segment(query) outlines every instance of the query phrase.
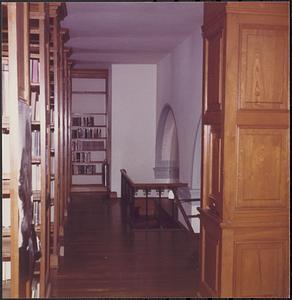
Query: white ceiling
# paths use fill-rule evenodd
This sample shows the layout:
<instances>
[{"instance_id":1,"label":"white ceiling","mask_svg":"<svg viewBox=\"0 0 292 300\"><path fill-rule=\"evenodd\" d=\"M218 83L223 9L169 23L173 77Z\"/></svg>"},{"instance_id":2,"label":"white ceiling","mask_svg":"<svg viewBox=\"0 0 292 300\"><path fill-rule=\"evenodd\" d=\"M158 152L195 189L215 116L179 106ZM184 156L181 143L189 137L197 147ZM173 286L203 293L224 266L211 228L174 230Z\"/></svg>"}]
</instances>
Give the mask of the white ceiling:
<instances>
[{"instance_id":1,"label":"white ceiling","mask_svg":"<svg viewBox=\"0 0 292 300\"><path fill-rule=\"evenodd\" d=\"M105 66L111 63L157 63L160 59L174 48L195 30L197 30L202 25L203 3L192 3L188 2L180 3L169 2L161 3L154 2L142 3L117 2L111 3L107 2L66 2L68 15L62 23L62 27L69 29L70 39L65 45L72 48L73 52L71 59L76 62L76 67L91 67Z\"/></svg>"}]
</instances>

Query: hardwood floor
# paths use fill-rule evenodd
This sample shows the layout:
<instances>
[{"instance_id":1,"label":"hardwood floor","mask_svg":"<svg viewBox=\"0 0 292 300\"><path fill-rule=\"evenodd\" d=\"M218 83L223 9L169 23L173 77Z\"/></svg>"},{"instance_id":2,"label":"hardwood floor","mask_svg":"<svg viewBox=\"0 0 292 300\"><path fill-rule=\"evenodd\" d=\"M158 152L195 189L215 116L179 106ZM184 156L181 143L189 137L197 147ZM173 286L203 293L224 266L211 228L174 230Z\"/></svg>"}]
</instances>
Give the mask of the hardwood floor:
<instances>
[{"instance_id":1,"label":"hardwood floor","mask_svg":"<svg viewBox=\"0 0 292 300\"><path fill-rule=\"evenodd\" d=\"M71 213L68 222L68 230L65 237L65 256L58 272L52 276L52 297L167 297L195 297L198 280L198 272L195 268L194 252L198 246L184 230L155 230L151 231L139 230L134 231L128 228L122 218L119 200L110 200L96 195L98 194L75 193L72 197Z\"/></svg>"}]
</instances>

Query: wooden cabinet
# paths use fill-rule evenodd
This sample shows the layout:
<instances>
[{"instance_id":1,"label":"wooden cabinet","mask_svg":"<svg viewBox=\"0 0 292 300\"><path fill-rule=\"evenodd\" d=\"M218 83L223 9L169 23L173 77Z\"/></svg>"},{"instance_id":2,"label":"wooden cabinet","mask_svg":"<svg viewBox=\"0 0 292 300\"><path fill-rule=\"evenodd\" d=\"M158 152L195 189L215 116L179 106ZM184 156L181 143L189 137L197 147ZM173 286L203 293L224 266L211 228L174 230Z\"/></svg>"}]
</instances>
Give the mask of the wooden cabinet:
<instances>
[{"instance_id":1,"label":"wooden cabinet","mask_svg":"<svg viewBox=\"0 0 292 300\"><path fill-rule=\"evenodd\" d=\"M288 195L289 179L288 167L289 159L288 132L289 121L288 100L288 3L254 3L228 2L226 3L205 3L203 32L204 46L204 75L203 140L203 165L201 230L200 294L205 296L236 297L287 297L289 276L289 199Z\"/></svg>"}]
</instances>

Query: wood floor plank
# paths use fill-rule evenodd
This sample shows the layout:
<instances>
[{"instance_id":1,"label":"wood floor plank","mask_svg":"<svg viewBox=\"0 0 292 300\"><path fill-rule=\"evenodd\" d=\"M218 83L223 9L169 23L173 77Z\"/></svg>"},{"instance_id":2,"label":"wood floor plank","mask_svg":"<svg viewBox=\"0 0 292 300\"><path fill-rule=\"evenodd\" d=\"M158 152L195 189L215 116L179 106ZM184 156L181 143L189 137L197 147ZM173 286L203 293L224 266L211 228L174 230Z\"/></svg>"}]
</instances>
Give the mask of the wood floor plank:
<instances>
[{"instance_id":1,"label":"wood floor plank","mask_svg":"<svg viewBox=\"0 0 292 300\"><path fill-rule=\"evenodd\" d=\"M68 229L65 234L65 257L59 269L52 275L52 297L58 298L63 297L77 298L98 297L195 297L198 283L198 271L195 267L196 263L194 255L197 251L198 241L191 238L189 234L182 230L133 231L123 222L119 200L101 198L95 193L77 194L72 194L72 201L68 224Z\"/></svg>"}]
</instances>

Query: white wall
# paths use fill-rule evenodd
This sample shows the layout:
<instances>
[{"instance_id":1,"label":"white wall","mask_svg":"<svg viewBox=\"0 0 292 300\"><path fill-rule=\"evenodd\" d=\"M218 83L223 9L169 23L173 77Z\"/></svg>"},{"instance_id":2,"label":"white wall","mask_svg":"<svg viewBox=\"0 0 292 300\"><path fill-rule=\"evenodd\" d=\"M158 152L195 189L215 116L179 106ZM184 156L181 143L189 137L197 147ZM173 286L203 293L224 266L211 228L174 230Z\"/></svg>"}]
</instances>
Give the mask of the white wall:
<instances>
[{"instance_id":1,"label":"white wall","mask_svg":"<svg viewBox=\"0 0 292 300\"><path fill-rule=\"evenodd\" d=\"M120 169L126 169L131 178L136 182L150 181L154 179L153 169L155 161L156 116L157 66L152 64L113 64L111 69L112 127L112 136L111 181L111 191L118 191L118 197L120 197L120 190L121 180Z\"/></svg>"},{"instance_id":2,"label":"white wall","mask_svg":"<svg viewBox=\"0 0 292 300\"><path fill-rule=\"evenodd\" d=\"M194 151L194 143L196 132L196 127L200 117L202 109L202 49L202 40L200 27L196 32L187 38L173 50L170 54L166 56L158 63L157 86L157 124L164 105L168 103L172 107L176 121L179 144L179 156L180 180L188 183L191 187L192 179L192 166Z\"/></svg>"},{"instance_id":3,"label":"white wall","mask_svg":"<svg viewBox=\"0 0 292 300\"><path fill-rule=\"evenodd\" d=\"M193 174L198 177L201 175L193 171L193 167L195 143L196 130L202 111L202 73L203 51L203 44L200 26L197 30L174 49L171 53L166 56L158 63L157 86L157 126L160 115L164 106L168 103L173 110L177 128L179 148L179 177L181 182L187 182L192 189L193 182L200 182L200 178L193 178ZM186 205L187 213L191 214L193 209L190 205ZM196 159L199 167L201 159ZM196 151L201 148L197 147Z\"/></svg>"}]
</instances>

